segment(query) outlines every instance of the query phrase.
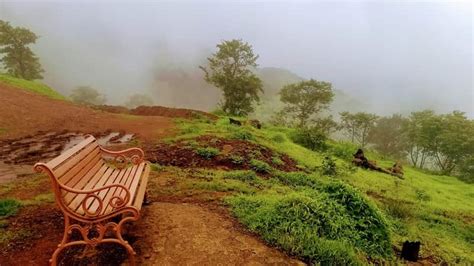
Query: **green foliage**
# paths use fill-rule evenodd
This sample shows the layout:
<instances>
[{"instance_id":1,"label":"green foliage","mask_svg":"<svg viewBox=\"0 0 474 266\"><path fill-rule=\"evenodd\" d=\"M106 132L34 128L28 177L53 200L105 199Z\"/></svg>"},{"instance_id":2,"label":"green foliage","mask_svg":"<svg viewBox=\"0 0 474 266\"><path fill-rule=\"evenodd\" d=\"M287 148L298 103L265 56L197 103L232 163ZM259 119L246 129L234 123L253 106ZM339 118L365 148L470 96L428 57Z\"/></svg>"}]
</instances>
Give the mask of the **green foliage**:
<instances>
[{"instance_id":1,"label":"green foliage","mask_svg":"<svg viewBox=\"0 0 474 266\"><path fill-rule=\"evenodd\" d=\"M354 144L357 141L363 148L368 142L369 132L373 129L378 118L375 114L371 114L363 112L354 113L354 114L347 112L340 112L341 122L340 126L348 136Z\"/></svg>"},{"instance_id":2,"label":"green foliage","mask_svg":"<svg viewBox=\"0 0 474 266\"><path fill-rule=\"evenodd\" d=\"M86 86L82 86L73 90L70 96L71 100L75 102L80 104L89 105L103 105L105 102L105 96L101 95L96 89Z\"/></svg>"},{"instance_id":3,"label":"green foliage","mask_svg":"<svg viewBox=\"0 0 474 266\"><path fill-rule=\"evenodd\" d=\"M314 177L303 172L288 172L278 171L275 175L274 177L282 183L289 186L295 187L304 186L312 188L315 188L322 184L315 178Z\"/></svg>"},{"instance_id":4,"label":"green foliage","mask_svg":"<svg viewBox=\"0 0 474 266\"><path fill-rule=\"evenodd\" d=\"M406 219L413 218L414 214L413 205L407 204L399 200L398 200L388 199L390 200L386 200L385 205L386 210L388 214L395 218L400 219Z\"/></svg>"},{"instance_id":5,"label":"green foliage","mask_svg":"<svg viewBox=\"0 0 474 266\"><path fill-rule=\"evenodd\" d=\"M250 161L250 165L252 169L260 173L270 173L272 169L272 168L270 165L265 162L255 159L251 159Z\"/></svg>"},{"instance_id":6,"label":"green foliage","mask_svg":"<svg viewBox=\"0 0 474 266\"><path fill-rule=\"evenodd\" d=\"M233 171L225 173L223 176L226 179L232 179L241 181L246 183L255 184L259 183L259 179L255 172L247 170L239 170L237 171Z\"/></svg>"},{"instance_id":7,"label":"green foliage","mask_svg":"<svg viewBox=\"0 0 474 266\"><path fill-rule=\"evenodd\" d=\"M0 53L5 54L0 60L9 75L27 80L43 79L42 74L44 72L38 58L28 46L28 45L36 43L38 36L27 28L11 26L7 21L0 20Z\"/></svg>"},{"instance_id":8,"label":"green foliage","mask_svg":"<svg viewBox=\"0 0 474 266\"><path fill-rule=\"evenodd\" d=\"M221 152L217 149L212 147L200 147L196 148L195 152L199 155L207 159L211 159L218 155Z\"/></svg>"},{"instance_id":9,"label":"green foliage","mask_svg":"<svg viewBox=\"0 0 474 266\"><path fill-rule=\"evenodd\" d=\"M277 156L273 156L272 159L272 163L276 165L280 165L278 166L284 165L284 163L281 159L281 158Z\"/></svg>"},{"instance_id":10,"label":"green foliage","mask_svg":"<svg viewBox=\"0 0 474 266\"><path fill-rule=\"evenodd\" d=\"M292 141L304 147L314 151L322 151L326 150L327 146L326 144L327 136L317 128L313 127L311 128L300 128L295 131L291 136Z\"/></svg>"},{"instance_id":11,"label":"green foliage","mask_svg":"<svg viewBox=\"0 0 474 266\"><path fill-rule=\"evenodd\" d=\"M142 94L133 94L135 95L131 95L128 100L125 104L125 106L132 109L133 108L135 108L139 106L151 106L153 105L153 101L149 96Z\"/></svg>"},{"instance_id":12,"label":"green foliage","mask_svg":"<svg viewBox=\"0 0 474 266\"><path fill-rule=\"evenodd\" d=\"M287 85L282 88L280 92L280 100L287 105L284 107L285 112L292 114L297 121L299 126L303 127L307 125L311 116L315 115L327 108L333 99L334 95L331 83L327 82L311 79L309 80Z\"/></svg>"},{"instance_id":13,"label":"green foliage","mask_svg":"<svg viewBox=\"0 0 474 266\"><path fill-rule=\"evenodd\" d=\"M333 155L340 158L345 160L348 161L352 160L354 152L357 150L357 146L352 143L348 142L333 142L331 143L330 143L328 151Z\"/></svg>"},{"instance_id":14,"label":"green foliage","mask_svg":"<svg viewBox=\"0 0 474 266\"><path fill-rule=\"evenodd\" d=\"M208 58L208 68L200 66L205 74L205 80L209 83L222 90L224 98L221 108L227 113L238 116L244 116L254 110L253 103L259 101L259 93L263 92L263 86L261 81L251 70L257 66L258 55L253 54L252 46L241 40L235 40L225 41L217 45L218 51Z\"/></svg>"},{"instance_id":15,"label":"green foliage","mask_svg":"<svg viewBox=\"0 0 474 266\"><path fill-rule=\"evenodd\" d=\"M227 201L232 207L233 213L252 230L259 233L264 239L272 244L277 244L291 253L309 259L312 263L347 264L357 264L361 262L356 255L356 250L361 250L374 258L389 258L391 254L391 246L388 228L379 212L354 190L340 183L330 183L320 186L320 190L303 190L284 195L271 194L242 195L231 197ZM296 176L286 175L291 180L296 181Z\"/></svg>"},{"instance_id":16,"label":"green foliage","mask_svg":"<svg viewBox=\"0 0 474 266\"><path fill-rule=\"evenodd\" d=\"M237 130L231 134L231 138L233 139L248 140L253 140L254 138L254 137L251 132L248 131L244 129L239 129Z\"/></svg>"},{"instance_id":17,"label":"green foliage","mask_svg":"<svg viewBox=\"0 0 474 266\"><path fill-rule=\"evenodd\" d=\"M395 114L390 117L381 117L376 121L376 125L370 131L368 137L370 143L374 144L374 148L380 153L394 158L401 159L406 158L406 143L403 128L405 123L407 119L398 114Z\"/></svg>"},{"instance_id":18,"label":"green foliage","mask_svg":"<svg viewBox=\"0 0 474 266\"><path fill-rule=\"evenodd\" d=\"M61 100L65 100L65 97L60 94L51 88L44 84L39 82L26 80L24 79L17 78L4 74L0 74L0 82L16 87L22 89L46 96L49 98Z\"/></svg>"},{"instance_id":19,"label":"green foliage","mask_svg":"<svg viewBox=\"0 0 474 266\"><path fill-rule=\"evenodd\" d=\"M271 140L278 143L282 143L286 141L286 139L284 135L280 133L276 133L278 134L274 134L271 138Z\"/></svg>"},{"instance_id":20,"label":"green foliage","mask_svg":"<svg viewBox=\"0 0 474 266\"><path fill-rule=\"evenodd\" d=\"M323 161L323 163L321 167L321 170L323 175L332 176L336 176L338 173L337 167L335 162L333 158L330 156L326 156Z\"/></svg>"},{"instance_id":21,"label":"green foliage","mask_svg":"<svg viewBox=\"0 0 474 266\"><path fill-rule=\"evenodd\" d=\"M245 158L241 156L237 155L231 155L229 158L232 163L237 165L241 165L245 162Z\"/></svg>"},{"instance_id":22,"label":"green foliage","mask_svg":"<svg viewBox=\"0 0 474 266\"><path fill-rule=\"evenodd\" d=\"M22 204L18 201L14 199L0 199L0 218L4 218L15 215L20 207L21 205Z\"/></svg>"}]
</instances>

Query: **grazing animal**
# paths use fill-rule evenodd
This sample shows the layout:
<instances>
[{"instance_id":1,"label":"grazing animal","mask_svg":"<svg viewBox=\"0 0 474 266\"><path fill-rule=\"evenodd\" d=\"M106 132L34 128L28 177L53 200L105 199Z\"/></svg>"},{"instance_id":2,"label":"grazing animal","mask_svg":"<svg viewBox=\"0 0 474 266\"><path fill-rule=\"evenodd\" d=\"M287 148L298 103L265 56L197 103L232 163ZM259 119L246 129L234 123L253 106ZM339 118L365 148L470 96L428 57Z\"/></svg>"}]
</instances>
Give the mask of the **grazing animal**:
<instances>
[{"instance_id":1,"label":"grazing animal","mask_svg":"<svg viewBox=\"0 0 474 266\"><path fill-rule=\"evenodd\" d=\"M242 126L242 122L240 121L229 117L229 120L230 124L236 125L238 126Z\"/></svg>"}]
</instances>

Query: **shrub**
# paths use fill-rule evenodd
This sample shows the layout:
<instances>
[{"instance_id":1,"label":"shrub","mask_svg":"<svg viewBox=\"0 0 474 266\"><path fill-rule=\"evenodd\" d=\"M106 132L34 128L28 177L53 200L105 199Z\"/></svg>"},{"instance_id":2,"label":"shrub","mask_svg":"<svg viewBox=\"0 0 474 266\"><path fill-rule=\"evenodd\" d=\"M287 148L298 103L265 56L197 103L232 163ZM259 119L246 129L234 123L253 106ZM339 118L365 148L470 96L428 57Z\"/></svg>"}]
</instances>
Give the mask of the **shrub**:
<instances>
[{"instance_id":1,"label":"shrub","mask_svg":"<svg viewBox=\"0 0 474 266\"><path fill-rule=\"evenodd\" d=\"M408 219L413 217L414 216L413 207L412 205L402 201L393 199L389 199L384 202L387 212L389 215L397 219Z\"/></svg>"},{"instance_id":2,"label":"shrub","mask_svg":"<svg viewBox=\"0 0 474 266\"><path fill-rule=\"evenodd\" d=\"M196 153L201 156L207 159L210 159L218 155L219 154L219 150L215 148L209 147L203 148L205 147L201 147L196 149Z\"/></svg>"},{"instance_id":3,"label":"shrub","mask_svg":"<svg viewBox=\"0 0 474 266\"><path fill-rule=\"evenodd\" d=\"M241 165L245 162L245 158L241 156L237 155L231 155L229 158L232 163L237 165Z\"/></svg>"},{"instance_id":4,"label":"shrub","mask_svg":"<svg viewBox=\"0 0 474 266\"><path fill-rule=\"evenodd\" d=\"M285 142L285 136L283 134L279 133L276 134L271 137L271 140L277 143L281 143Z\"/></svg>"},{"instance_id":5,"label":"shrub","mask_svg":"<svg viewBox=\"0 0 474 266\"><path fill-rule=\"evenodd\" d=\"M234 171L228 172L223 175L224 178L228 179L232 179L241 181L247 183L258 183L258 178L254 171L246 170L237 170L239 171Z\"/></svg>"},{"instance_id":6,"label":"shrub","mask_svg":"<svg viewBox=\"0 0 474 266\"><path fill-rule=\"evenodd\" d=\"M250 165L252 169L258 172L263 173L270 173L272 169L270 165L265 162L256 159L252 159L250 162Z\"/></svg>"},{"instance_id":7,"label":"shrub","mask_svg":"<svg viewBox=\"0 0 474 266\"><path fill-rule=\"evenodd\" d=\"M16 214L21 204L19 201L12 199L0 199L0 218L5 218Z\"/></svg>"},{"instance_id":8,"label":"shrub","mask_svg":"<svg viewBox=\"0 0 474 266\"><path fill-rule=\"evenodd\" d=\"M254 136L249 131L240 129L242 130L238 130L232 133L231 137L232 139L247 140L253 140L254 138Z\"/></svg>"},{"instance_id":9,"label":"shrub","mask_svg":"<svg viewBox=\"0 0 474 266\"><path fill-rule=\"evenodd\" d=\"M323 175L334 176L336 176L338 173L337 167L335 162L332 158L331 156L326 156L323 161L321 168L322 172Z\"/></svg>"},{"instance_id":10,"label":"shrub","mask_svg":"<svg viewBox=\"0 0 474 266\"><path fill-rule=\"evenodd\" d=\"M284 162L280 159L281 158L277 156L273 156L272 159L272 163L276 165L279 165L280 166L284 164Z\"/></svg>"},{"instance_id":11,"label":"shrub","mask_svg":"<svg viewBox=\"0 0 474 266\"><path fill-rule=\"evenodd\" d=\"M335 143L331 143L329 148L329 152L335 156L345 160L352 160L353 156L353 153L357 150L357 146L354 144L347 142L337 142Z\"/></svg>"},{"instance_id":12,"label":"shrub","mask_svg":"<svg viewBox=\"0 0 474 266\"><path fill-rule=\"evenodd\" d=\"M313 127L314 128L303 128L296 130L291 136L292 141L302 146L314 151L322 151L326 150L327 146L326 142L327 136L318 129Z\"/></svg>"}]
</instances>

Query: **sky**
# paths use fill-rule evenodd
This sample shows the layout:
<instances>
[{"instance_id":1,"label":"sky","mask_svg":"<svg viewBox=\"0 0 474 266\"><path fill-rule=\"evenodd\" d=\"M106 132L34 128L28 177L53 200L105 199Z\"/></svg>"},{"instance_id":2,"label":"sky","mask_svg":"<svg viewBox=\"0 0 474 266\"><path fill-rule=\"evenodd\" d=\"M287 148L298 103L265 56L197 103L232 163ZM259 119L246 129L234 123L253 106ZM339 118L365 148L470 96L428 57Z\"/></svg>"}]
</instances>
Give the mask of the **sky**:
<instances>
[{"instance_id":1,"label":"sky","mask_svg":"<svg viewBox=\"0 0 474 266\"><path fill-rule=\"evenodd\" d=\"M471 2L423 1L230 1L118 1L2 1L0 3L0 19L9 21L12 25L26 27L41 36L33 47L45 70L45 82L66 94L77 86L88 85L99 89L107 95L108 103L115 104L122 103L130 94L155 92L160 97L155 78L160 69L185 67L195 69L216 49L215 45L223 40L240 39L250 43L259 57L259 67L277 67L287 69L303 77L333 82L334 87L367 103L371 111L386 114L431 108L441 112L460 110L474 118L473 55L473 7Z\"/></svg>"}]
</instances>

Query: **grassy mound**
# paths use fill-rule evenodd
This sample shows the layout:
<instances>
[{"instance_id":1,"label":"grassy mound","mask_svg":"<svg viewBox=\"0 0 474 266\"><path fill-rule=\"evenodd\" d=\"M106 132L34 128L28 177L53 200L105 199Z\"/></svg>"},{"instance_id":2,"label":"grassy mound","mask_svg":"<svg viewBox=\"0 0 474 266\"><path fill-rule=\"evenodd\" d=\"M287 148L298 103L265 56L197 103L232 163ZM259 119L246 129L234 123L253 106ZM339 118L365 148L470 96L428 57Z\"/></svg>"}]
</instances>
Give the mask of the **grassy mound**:
<instances>
[{"instance_id":1,"label":"grassy mound","mask_svg":"<svg viewBox=\"0 0 474 266\"><path fill-rule=\"evenodd\" d=\"M13 77L5 74L0 74L0 82L3 83L26 90L42 95L46 96L53 99L63 100L67 99L65 97L46 85L42 83L35 81L30 81Z\"/></svg>"},{"instance_id":2,"label":"grassy mound","mask_svg":"<svg viewBox=\"0 0 474 266\"><path fill-rule=\"evenodd\" d=\"M359 264L363 262L358 255L370 257L374 259L382 258L386 259L392 256L390 235L388 226L380 212L354 189L340 182L334 181L316 184L308 181L296 184L302 188L288 194L266 193L250 195L239 195L228 198L227 202L232 208L233 213L247 226L252 230L258 233L269 243L278 245L292 254L305 258L313 263L330 264ZM290 180L300 182L302 175L298 178L293 174L288 174ZM307 185L315 188L310 190Z\"/></svg>"}]
</instances>

